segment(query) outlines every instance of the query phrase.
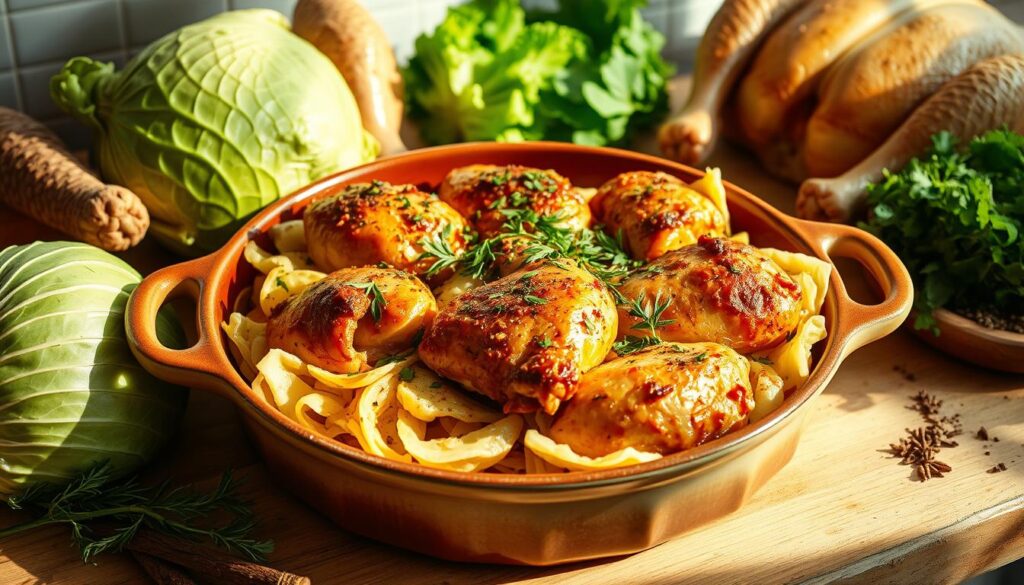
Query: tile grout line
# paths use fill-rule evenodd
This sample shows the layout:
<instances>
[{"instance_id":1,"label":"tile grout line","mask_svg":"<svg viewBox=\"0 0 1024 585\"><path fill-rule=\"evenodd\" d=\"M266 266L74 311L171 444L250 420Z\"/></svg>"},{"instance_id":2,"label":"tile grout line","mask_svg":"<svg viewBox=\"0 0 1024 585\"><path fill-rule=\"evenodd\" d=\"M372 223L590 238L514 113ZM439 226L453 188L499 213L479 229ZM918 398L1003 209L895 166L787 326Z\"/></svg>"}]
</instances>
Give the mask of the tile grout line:
<instances>
[{"instance_id":1,"label":"tile grout line","mask_svg":"<svg viewBox=\"0 0 1024 585\"><path fill-rule=\"evenodd\" d=\"M7 45L11 61L11 73L15 96L15 108L19 111L24 112L24 98L21 84L20 73L20 68L15 49L13 27L10 20L11 15L10 4L9 0L0 0L4 2L5 7L5 11L2 24L6 32L7 40Z\"/></svg>"},{"instance_id":2,"label":"tile grout line","mask_svg":"<svg viewBox=\"0 0 1024 585\"><path fill-rule=\"evenodd\" d=\"M128 60L128 48L129 44L128 23L127 15L126 0L117 0L119 20L119 27L121 36L120 43L120 52L123 60L126 64Z\"/></svg>"}]
</instances>

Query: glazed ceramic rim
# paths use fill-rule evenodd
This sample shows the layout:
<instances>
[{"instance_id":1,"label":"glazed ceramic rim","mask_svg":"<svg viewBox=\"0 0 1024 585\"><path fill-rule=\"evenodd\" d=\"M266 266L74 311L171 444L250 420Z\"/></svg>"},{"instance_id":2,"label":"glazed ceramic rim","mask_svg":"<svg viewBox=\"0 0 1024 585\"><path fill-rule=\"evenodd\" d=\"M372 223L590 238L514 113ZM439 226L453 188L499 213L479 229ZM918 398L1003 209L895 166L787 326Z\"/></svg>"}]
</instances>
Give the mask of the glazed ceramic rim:
<instances>
[{"instance_id":1,"label":"glazed ceramic rim","mask_svg":"<svg viewBox=\"0 0 1024 585\"><path fill-rule=\"evenodd\" d=\"M260 415L265 424L315 449L321 457L344 459L375 470L445 484L504 490L551 490L574 489L677 476L721 458L745 446L752 446L756 438L773 432L829 383L862 327L891 319L892 315L881 311L875 318L855 323L842 323L843 305L854 305L866 309L848 297L837 270L832 270L826 301L832 316L826 346L805 383L788 397L782 405L762 420L692 449L668 455L653 461L625 467L591 471L543 474L512 474L464 473L434 469L418 464L390 460L315 434L301 427L255 393L244 379L227 351L219 322L214 323L220 292L236 274L244 247L254 235L264 233L279 216L333 186L351 181L353 175L366 177L381 169L422 159L433 160L446 153L500 149L509 153L538 151L555 152L581 156L613 157L669 169L682 176L703 176L701 171L667 160L644 154L612 148L582 146L566 143L533 142L520 144L468 143L421 149L377 160L322 179L279 200L253 217L218 251L192 262L203 263L211 268L197 304L200 331L208 337L209 346L221 363L230 365L230 371L218 374L219 380L232 388L232 400ZM772 222L780 235L798 243L804 252L832 263L820 243L800 227L801 223L808 230L815 224L786 216L765 202L733 184L725 182L728 198L738 198ZM895 285L909 286L909 277L904 283L897 278ZM908 305L899 309L904 317L909 310Z\"/></svg>"}]
</instances>

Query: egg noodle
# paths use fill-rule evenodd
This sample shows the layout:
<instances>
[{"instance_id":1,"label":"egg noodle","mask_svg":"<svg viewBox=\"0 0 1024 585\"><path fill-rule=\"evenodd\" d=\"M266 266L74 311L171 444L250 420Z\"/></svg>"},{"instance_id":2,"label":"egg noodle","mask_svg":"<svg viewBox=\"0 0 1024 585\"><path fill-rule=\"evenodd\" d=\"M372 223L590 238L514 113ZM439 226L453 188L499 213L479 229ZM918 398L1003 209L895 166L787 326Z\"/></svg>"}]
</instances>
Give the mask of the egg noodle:
<instances>
[{"instance_id":1,"label":"egg noodle","mask_svg":"<svg viewBox=\"0 0 1024 585\"><path fill-rule=\"evenodd\" d=\"M422 364L414 352L391 358L367 371L344 373L326 371L267 343L266 322L274 308L328 275L317 270L306 254L302 220L294 220L277 225L268 232L278 252L273 255L250 240L243 256L261 274L237 297L233 311L222 327L232 343L228 345L242 374L251 384L252 390L311 434L333 439L381 457L448 471L514 473L551 473L615 468L655 460L662 455L628 448L595 458L579 455L568 445L557 443L547 435L552 417L543 413L507 415L478 401ZM796 335L777 347L749 357L750 369L772 368L783 381L783 385L759 382L778 377L760 376L754 390L755 406L750 415L750 423L764 417L782 403L786 392L804 383L811 369L811 347L826 336L824 317L819 314L827 289L831 266L813 257L771 249L760 250L794 278L803 293L804 304ZM735 234L734 238L746 241L746 234Z\"/></svg>"}]
</instances>

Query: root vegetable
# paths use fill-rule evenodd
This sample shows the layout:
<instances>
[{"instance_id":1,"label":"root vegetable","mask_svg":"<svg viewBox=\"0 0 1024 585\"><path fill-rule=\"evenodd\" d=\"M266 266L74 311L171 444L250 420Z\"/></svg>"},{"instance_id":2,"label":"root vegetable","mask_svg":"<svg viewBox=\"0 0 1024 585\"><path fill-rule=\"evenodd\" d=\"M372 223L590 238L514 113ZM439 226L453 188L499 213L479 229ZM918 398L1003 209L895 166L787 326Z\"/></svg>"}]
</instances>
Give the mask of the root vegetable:
<instances>
[{"instance_id":1,"label":"root vegetable","mask_svg":"<svg viewBox=\"0 0 1024 585\"><path fill-rule=\"evenodd\" d=\"M146 208L134 193L123 187L105 184L80 163L69 153L56 135L43 125L24 114L5 108L0 108L0 201L9 206L49 226L60 230L75 238L110 251L121 251L139 243L151 223Z\"/></svg>"},{"instance_id":2,"label":"root vegetable","mask_svg":"<svg viewBox=\"0 0 1024 585\"><path fill-rule=\"evenodd\" d=\"M293 17L293 31L316 47L330 59L341 73L356 98L364 127L381 143L382 154L393 154L407 150L399 135L404 106L402 96L402 81L389 40L377 22L357 0L298 0Z\"/></svg>"}]
</instances>

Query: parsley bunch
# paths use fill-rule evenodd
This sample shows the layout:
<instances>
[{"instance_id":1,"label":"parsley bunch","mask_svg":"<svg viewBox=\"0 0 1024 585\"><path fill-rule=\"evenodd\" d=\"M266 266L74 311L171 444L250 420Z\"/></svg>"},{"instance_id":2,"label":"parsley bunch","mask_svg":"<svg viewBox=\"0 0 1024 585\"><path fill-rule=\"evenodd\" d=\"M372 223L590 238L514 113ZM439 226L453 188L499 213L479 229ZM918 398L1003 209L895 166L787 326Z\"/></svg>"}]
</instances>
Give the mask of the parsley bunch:
<instances>
[{"instance_id":1,"label":"parsley bunch","mask_svg":"<svg viewBox=\"0 0 1024 585\"><path fill-rule=\"evenodd\" d=\"M960 309L988 308L1019 315L1024 309L1024 240L1020 237L1024 218L1024 136L1005 130L990 132L971 141L965 150L958 149L956 139L946 131L933 137L933 148L923 159L914 159L899 173L887 172L882 182L868 187L869 219L860 226L880 237L900 256L913 276L917 291L915 304L918 314L914 327L935 329L934 310L941 307Z\"/></svg>"}]
</instances>

